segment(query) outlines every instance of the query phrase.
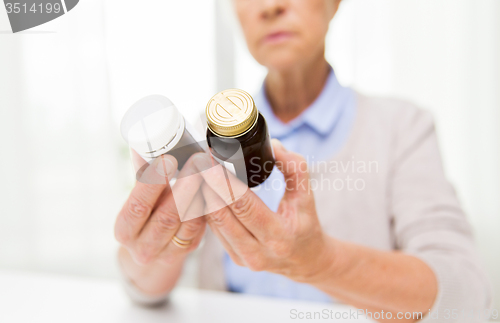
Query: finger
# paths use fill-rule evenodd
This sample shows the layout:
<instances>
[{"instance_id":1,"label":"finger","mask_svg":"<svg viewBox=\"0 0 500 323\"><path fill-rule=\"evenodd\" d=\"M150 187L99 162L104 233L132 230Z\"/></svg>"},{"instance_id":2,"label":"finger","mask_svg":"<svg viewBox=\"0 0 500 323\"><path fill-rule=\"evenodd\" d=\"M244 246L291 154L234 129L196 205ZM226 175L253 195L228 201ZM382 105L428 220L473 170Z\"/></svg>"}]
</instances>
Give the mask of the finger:
<instances>
[{"instance_id":1,"label":"finger","mask_svg":"<svg viewBox=\"0 0 500 323\"><path fill-rule=\"evenodd\" d=\"M125 246L130 246L132 242L136 239L144 225L147 221L159 197L165 189L168 189L168 180L161 184L149 184L138 182L136 184L120 212L119 213L115 225L115 236L118 241ZM174 175L177 168L177 161L171 156L166 156L155 160L145 171L146 176L153 178L162 176L157 172L157 168L161 162L161 167L164 167L168 177Z\"/></svg>"},{"instance_id":2,"label":"finger","mask_svg":"<svg viewBox=\"0 0 500 323\"><path fill-rule=\"evenodd\" d=\"M179 173L177 181L173 186L169 194L159 200L150 218L144 226L137 239L133 254L137 262L147 264L160 254L160 253L170 241L181 225L181 216L184 216L192 203L199 204L198 211L194 208L191 212L201 214L203 207L203 200L200 191L198 199L194 200L202 182L202 177L197 173L197 169L193 165L192 159L189 159Z\"/></svg>"},{"instance_id":3,"label":"finger","mask_svg":"<svg viewBox=\"0 0 500 323\"><path fill-rule=\"evenodd\" d=\"M179 214L181 222L191 221L193 219L200 217L204 215L205 205L205 201L200 187L193 198L193 199L187 210L186 210L183 215Z\"/></svg>"},{"instance_id":4,"label":"finger","mask_svg":"<svg viewBox=\"0 0 500 323\"><path fill-rule=\"evenodd\" d=\"M203 183L200 191L206 190L204 196L206 201L205 204L205 218L210 219L218 216L212 213L216 212L220 212L226 206L222 199L214 193L208 191L212 189L207 186L207 184ZM234 251L232 246L231 246L220 232L217 226L211 221L207 221L209 226L212 231L222 244L223 246L234 261L242 266L241 258ZM208 187L203 188L204 185Z\"/></svg>"},{"instance_id":5,"label":"finger","mask_svg":"<svg viewBox=\"0 0 500 323\"><path fill-rule=\"evenodd\" d=\"M233 221L234 216L254 236L260 241L267 241L269 237L275 234L275 231L281 229L281 223L271 210L264 204L260 198L235 176L231 173L224 174L221 165L214 167L209 167L210 163L206 155L198 155L194 161L196 166L200 171L207 185L211 190L208 194L213 195L212 192L218 197L217 204L211 203L216 205L209 208L213 210L222 205L227 205L231 212L231 216L221 216L221 226L223 221ZM235 202L231 202L231 198L227 191L228 183L230 183L230 187L234 189L233 191L239 192L244 191ZM214 214L224 214L224 212L217 212ZM208 202L206 195L204 199ZM212 199L216 200L214 196Z\"/></svg>"},{"instance_id":6,"label":"finger","mask_svg":"<svg viewBox=\"0 0 500 323\"><path fill-rule=\"evenodd\" d=\"M138 153L131 149L131 157L135 172L136 172L136 180L143 183L148 184L164 184L168 183L170 179L172 179L176 172L176 170L170 170L171 165L167 165L167 159L171 161L175 159L173 156L164 154L159 156L148 162L141 157ZM151 169L156 171L148 171ZM172 174L168 174L169 170ZM175 165L178 166L177 162ZM172 175L169 177L167 176Z\"/></svg>"},{"instance_id":7,"label":"finger","mask_svg":"<svg viewBox=\"0 0 500 323\"><path fill-rule=\"evenodd\" d=\"M203 178L194 164L194 160L195 156L191 156L186 162L184 166L178 175L175 183L172 188L172 195L181 221L185 221L203 214L203 208L195 208L191 209L191 214L187 214L195 196L200 188L203 181ZM199 199L197 202L204 202L200 190L199 195Z\"/></svg>"},{"instance_id":8,"label":"finger","mask_svg":"<svg viewBox=\"0 0 500 323\"><path fill-rule=\"evenodd\" d=\"M283 173L286 186L285 195L283 199L297 198L301 201L305 201L307 199L300 198L305 195L310 195L311 191L309 185L310 183L309 178L309 174L306 160L300 155L296 153L287 151L278 139L272 139L272 144L275 155L276 167Z\"/></svg>"},{"instance_id":9,"label":"finger","mask_svg":"<svg viewBox=\"0 0 500 323\"><path fill-rule=\"evenodd\" d=\"M244 264L242 261L241 257L233 250L232 246L231 246L220 232L218 228L210 222L209 223L210 229L221 243L226 251L229 255L233 262L240 266L244 266Z\"/></svg>"},{"instance_id":10,"label":"finger","mask_svg":"<svg viewBox=\"0 0 500 323\"><path fill-rule=\"evenodd\" d=\"M141 172L142 173L147 166L148 162L139 155L134 149L130 149L130 154L132 163L136 174L136 178L138 178L140 177L139 172Z\"/></svg>"},{"instance_id":11,"label":"finger","mask_svg":"<svg viewBox=\"0 0 500 323\"><path fill-rule=\"evenodd\" d=\"M194 156L194 163L200 173L206 182L210 184L210 185L222 199L226 206L233 203L246 193L249 189L247 185L241 181L224 167L212 158L212 156L206 153L199 153Z\"/></svg>"},{"instance_id":12,"label":"finger","mask_svg":"<svg viewBox=\"0 0 500 323\"><path fill-rule=\"evenodd\" d=\"M177 259L183 255L185 255L190 252L197 248L203 237L204 232L206 227L206 219L203 217L199 217L182 223L179 228L175 235L179 239L190 242L190 244L185 247L178 246L170 240L169 242L161 252L159 256L159 259L167 264L172 263Z\"/></svg>"},{"instance_id":13,"label":"finger","mask_svg":"<svg viewBox=\"0 0 500 323\"><path fill-rule=\"evenodd\" d=\"M215 234L219 234L223 239L228 247L226 250L231 251L240 256L250 253L257 252L259 246L256 238L252 235L232 213L231 209L227 207L223 207L206 215L207 222L213 230ZM214 209L211 204L219 205L223 204L221 197L216 194L206 182L202 186L202 190L204 198L209 209Z\"/></svg>"},{"instance_id":14,"label":"finger","mask_svg":"<svg viewBox=\"0 0 500 323\"><path fill-rule=\"evenodd\" d=\"M220 197L213 193L206 191L206 195L205 200L207 201L205 204L205 214L207 219L210 219L217 216L212 213L222 210L226 206ZM222 244L224 248L228 253L234 262L239 265L243 267L243 263L241 259L238 255L233 249L233 247L229 244L225 238L220 232L217 226L211 221L207 221L211 229L214 234ZM208 185L203 182L201 190L203 193L203 186ZM205 190L212 190L208 187L205 187Z\"/></svg>"},{"instance_id":15,"label":"finger","mask_svg":"<svg viewBox=\"0 0 500 323\"><path fill-rule=\"evenodd\" d=\"M217 216L211 213L220 211L227 206L226 205L219 196L214 193L206 192L205 203L205 211L204 209L205 218L210 219ZM238 255L220 232L217 226L211 221L207 221L211 229L214 234L222 244L224 248L228 253L234 262L239 265L243 267L243 263ZM203 193L203 186L207 186L207 184L203 182L201 190ZM205 187L205 190L212 190L208 187Z\"/></svg>"}]
</instances>

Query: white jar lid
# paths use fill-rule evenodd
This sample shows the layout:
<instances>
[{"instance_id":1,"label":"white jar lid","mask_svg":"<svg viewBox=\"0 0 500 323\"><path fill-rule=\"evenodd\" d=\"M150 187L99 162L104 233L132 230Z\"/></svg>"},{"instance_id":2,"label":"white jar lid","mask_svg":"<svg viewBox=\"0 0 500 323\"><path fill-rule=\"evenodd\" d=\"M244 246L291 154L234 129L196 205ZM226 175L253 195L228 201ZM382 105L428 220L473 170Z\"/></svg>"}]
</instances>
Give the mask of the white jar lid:
<instances>
[{"instance_id":1,"label":"white jar lid","mask_svg":"<svg viewBox=\"0 0 500 323\"><path fill-rule=\"evenodd\" d=\"M155 157L165 152L165 147L175 145L180 140L179 131L181 136L184 126L184 120L181 114L172 102L166 97L159 95L152 95L144 98L133 104L127 111L123 117L121 123L121 130L122 136L131 148L141 155L151 157Z\"/></svg>"}]
</instances>

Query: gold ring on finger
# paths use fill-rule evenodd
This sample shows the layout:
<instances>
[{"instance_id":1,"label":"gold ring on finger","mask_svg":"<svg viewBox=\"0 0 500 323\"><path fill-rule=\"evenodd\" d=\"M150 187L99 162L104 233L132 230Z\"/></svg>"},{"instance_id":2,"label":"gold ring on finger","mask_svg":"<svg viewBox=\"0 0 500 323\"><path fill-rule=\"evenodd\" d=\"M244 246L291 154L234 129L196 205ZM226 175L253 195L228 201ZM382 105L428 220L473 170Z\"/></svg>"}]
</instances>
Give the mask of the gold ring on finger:
<instances>
[{"instance_id":1,"label":"gold ring on finger","mask_svg":"<svg viewBox=\"0 0 500 323\"><path fill-rule=\"evenodd\" d=\"M192 244L192 240L183 240L174 235L172 238L172 242L177 246L181 248L187 248Z\"/></svg>"}]
</instances>

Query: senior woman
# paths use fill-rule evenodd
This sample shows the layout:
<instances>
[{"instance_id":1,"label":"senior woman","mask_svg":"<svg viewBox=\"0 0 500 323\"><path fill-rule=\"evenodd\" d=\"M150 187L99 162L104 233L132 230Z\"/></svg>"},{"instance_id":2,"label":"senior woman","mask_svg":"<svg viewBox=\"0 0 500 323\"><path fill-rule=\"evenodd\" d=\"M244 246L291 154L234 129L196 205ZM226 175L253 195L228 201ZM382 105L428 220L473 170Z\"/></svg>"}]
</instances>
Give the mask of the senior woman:
<instances>
[{"instance_id":1,"label":"senior woman","mask_svg":"<svg viewBox=\"0 0 500 323\"><path fill-rule=\"evenodd\" d=\"M180 223L169 185L137 183L117 219L115 233L122 246L119 257L130 295L139 302L153 304L161 302L175 286L187 256L205 238L200 255L200 286L205 288L281 297L321 301L337 301L379 313L417 312L422 312L425 320L430 319L429 310L439 314L432 321L474 322L471 317L450 316L451 311L482 311L491 304L489 286L473 244L471 229L443 172L432 119L429 114L405 102L389 99L366 97L340 85L324 56L326 32L341 0L233 0L251 55L269 71L261 90L255 97L256 105L265 117L272 137L277 166L270 178L257 189L240 188L245 192L236 202L206 216ZM203 172L202 194L207 206L227 202L225 183L212 169ZM207 155L200 154L191 158L182 171L189 172L206 169ZM169 176L176 171L176 161L172 156L164 156ZM185 191L195 192L200 184L195 183ZM307 160L310 169L290 165L304 165Z\"/></svg>"}]
</instances>

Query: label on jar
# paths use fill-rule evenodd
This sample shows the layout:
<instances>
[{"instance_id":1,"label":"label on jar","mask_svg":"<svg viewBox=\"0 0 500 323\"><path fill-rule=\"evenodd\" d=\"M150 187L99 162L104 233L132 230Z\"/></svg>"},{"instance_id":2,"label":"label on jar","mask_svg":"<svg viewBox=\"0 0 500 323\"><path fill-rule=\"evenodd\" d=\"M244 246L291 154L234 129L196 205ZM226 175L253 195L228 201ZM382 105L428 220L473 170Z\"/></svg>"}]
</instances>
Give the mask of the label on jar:
<instances>
[{"instance_id":1,"label":"label on jar","mask_svg":"<svg viewBox=\"0 0 500 323\"><path fill-rule=\"evenodd\" d=\"M229 171L234 175L236 176L236 170L234 164L226 161L224 161L220 159L213 155L212 156L218 163L222 165Z\"/></svg>"}]
</instances>

